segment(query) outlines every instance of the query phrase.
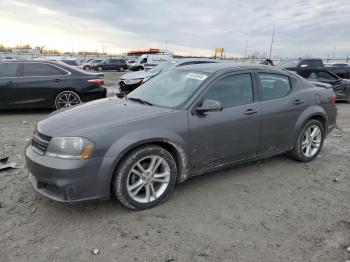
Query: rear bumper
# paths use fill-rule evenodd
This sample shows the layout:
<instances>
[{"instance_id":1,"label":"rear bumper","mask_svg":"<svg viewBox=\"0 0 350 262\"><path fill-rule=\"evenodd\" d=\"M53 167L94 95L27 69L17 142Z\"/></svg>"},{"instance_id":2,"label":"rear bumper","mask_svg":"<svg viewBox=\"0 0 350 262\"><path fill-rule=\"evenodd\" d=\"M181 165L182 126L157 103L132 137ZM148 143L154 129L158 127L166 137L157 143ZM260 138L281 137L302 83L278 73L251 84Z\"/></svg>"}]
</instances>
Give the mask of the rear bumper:
<instances>
[{"instance_id":1,"label":"rear bumper","mask_svg":"<svg viewBox=\"0 0 350 262\"><path fill-rule=\"evenodd\" d=\"M62 159L38 154L34 152L30 146L27 146L25 154L29 178L35 190L42 195L56 201L69 203L96 200L101 200L108 199L110 194L110 180L111 176L109 174L110 166L107 165L112 164L111 159L107 157L101 158L97 158L86 160L80 160Z\"/></svg>"},{"instance_id":2,"label":"rear bumper","mask_svg":"<svg viewBox=\"0 0 350 262\"><path fill-rule=\"evenodd\" d=\"M105 98L107 97L107 88L103 86L101 87L97 87L88 91L84 92L82 98L83 102L86 102L98 99Z\"/></svg>"}]
</instances>

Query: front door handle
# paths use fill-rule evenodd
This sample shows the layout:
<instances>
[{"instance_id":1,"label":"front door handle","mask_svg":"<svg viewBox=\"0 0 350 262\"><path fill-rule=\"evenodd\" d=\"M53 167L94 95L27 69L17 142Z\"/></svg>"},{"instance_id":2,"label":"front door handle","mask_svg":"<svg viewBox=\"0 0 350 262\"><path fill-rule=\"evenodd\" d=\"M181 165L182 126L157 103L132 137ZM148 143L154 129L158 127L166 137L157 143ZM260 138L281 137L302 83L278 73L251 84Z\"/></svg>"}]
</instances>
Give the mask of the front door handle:
<instances>
[{"instance_id":1,"label":"front door handle","mask_svg":"<svg viewBox=\"0 0 350 262\"><path fill-rule=\"evenodd\" d=\"M304 103L304 101L299 99L295 100L294 100L293 104L296 105L298 105Z\"/></svg>"},{"instance_id":2,"label":"front door handle","mask_svg":"<svg viewBox=\"0 0 350 262\"><path fill-rule=\"evenodd\" d=\"M59 82L63 80L60 79L55 79L54 82Z\"/></svg>"},{"instance_id":3,"label":"front door handle","mask_svg":"<svg viewBox=\"0 0 350 262\"><path fill-rule=\"evenodd\" d=\"M256 109L248 109L243 113L246 115L250 115L258 113L258 110Z\"/></svg>"}]
</instances>

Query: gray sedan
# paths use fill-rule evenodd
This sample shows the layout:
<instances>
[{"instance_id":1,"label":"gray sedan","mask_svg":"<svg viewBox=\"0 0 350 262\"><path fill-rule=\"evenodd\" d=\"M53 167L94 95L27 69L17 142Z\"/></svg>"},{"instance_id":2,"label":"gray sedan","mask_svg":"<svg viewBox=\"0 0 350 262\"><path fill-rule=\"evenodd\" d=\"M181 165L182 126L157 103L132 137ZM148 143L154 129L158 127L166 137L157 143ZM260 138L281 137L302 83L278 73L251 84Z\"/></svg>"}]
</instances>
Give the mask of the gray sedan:
<instances>
[{"instance_id":1,"label":"gray sedan","mask_svg":"<svg viewBox=\"0 0 350 262\"><path fill-rule=\"evenodd\" d=\"M153 78L128 95L127 99L109 98L88 103L67 110L55 112L39 122L31 142L26 149L26 160L30 178L35 189L40 193L52 199L63 202L75 202L89 200L108 199L112 193L126 207L132 209L142 209L154 207L166 199L174 188L176 183L185 181L191 177L226 167L260 159L287 152L296 160L304 162L311 161L319 154L326 136L335 127L337 111L335 104L335 96L332 90L315 86L293 73L273 67L258 65L238 65L222 63L184 66L169 70Z\"/></svg>"}]
</instances>

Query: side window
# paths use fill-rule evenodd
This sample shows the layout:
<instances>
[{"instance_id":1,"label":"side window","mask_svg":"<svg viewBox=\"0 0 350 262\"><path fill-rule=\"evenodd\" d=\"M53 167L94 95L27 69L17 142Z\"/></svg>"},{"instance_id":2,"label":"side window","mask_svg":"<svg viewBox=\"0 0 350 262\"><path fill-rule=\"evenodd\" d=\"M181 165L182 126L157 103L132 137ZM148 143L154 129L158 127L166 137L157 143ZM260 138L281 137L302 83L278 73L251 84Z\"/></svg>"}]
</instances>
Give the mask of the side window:
<instances>
[{"instance_id":1,"label":"side window","mask_svg":"<svg viewBox=\"0 0 350 262\"><path fill-rule=\"evenodd\" d=\"M314 60L313 62L312 60L312 67L322 67L323 65L322 61L318 60Z\"/></svg>"},{"instance_id":2,"label":"side window","mask_svg":"<svg viewBox=\"0 0 350 262\"><path fill-rule=\"evenodd\" d=\"M219 80L212 85L204 97L204 100L208 99L220 101L223 105L224 108L226 108L252 103L254 98L253 91L253 87L252 82L251 75L247 73L248 74L242 74L230 76Z\"/></svg>"},{"instance_id":3,"label":"side window","mask_svg":"<svg viewBox=\"0 0 350 262\"><path fill-rule=\"evenodd\" d=\"M307 60L307 61L300 62L302 63L298 66L303 68L312 67L312 62Z\"/></svg>"},{"instance_id":4,"label":"side window","mask_svg":"<svg viewBox=\"0 0 350 262\"><path fill-rule=\"evenodd\" d=\"M0 77L15 77L17 76L18 64L16 63L1 63L0 66Z\"/></svg>"},{"instance_id":5,"label":"side window","mask_svg":"<svg viewBox=\"0 0 350 262\"><path fill-rule=\"evenodd\" d=\"M318 80L315 72L309 71L303 71L299 73L303 78L313 81L317 81Z\"/></svg>"},{"instance_id":6,"label":"side window","mask_svg":"<svg viewBox=\"0 0 350 262\"><path fill-rule=\"evenodd\" d=\"M335 77L331 74L327 72L323 71L319 71L318 73L317 71L317 77L319 81L331 80L332 81L336 80L337 78Z\"/></svg>"},{"instance_id":7,"label":"side window","mask_svg":"<svg viewBox=\"0 0 350 262\"><path fill-rule=\"evenodd\" d=\"M287 95L290 91L291 89L291 85L289 79L289 77L282 75L266 73L259 73L259 77L261 85L261 88L263 100L267 100L270 99L283 97Z\"/></svg>"},{"instance_id":8,"label":"side window","mask_svg":"<svg viewBox=\"0 0 350 262\"><path fill-rule=\"evenodd\" d=\"M61 75L64 74L57 69L48 64L34 63L24 63L23 68L23 76L46 76Z\"/></svg>"}]
</instances>

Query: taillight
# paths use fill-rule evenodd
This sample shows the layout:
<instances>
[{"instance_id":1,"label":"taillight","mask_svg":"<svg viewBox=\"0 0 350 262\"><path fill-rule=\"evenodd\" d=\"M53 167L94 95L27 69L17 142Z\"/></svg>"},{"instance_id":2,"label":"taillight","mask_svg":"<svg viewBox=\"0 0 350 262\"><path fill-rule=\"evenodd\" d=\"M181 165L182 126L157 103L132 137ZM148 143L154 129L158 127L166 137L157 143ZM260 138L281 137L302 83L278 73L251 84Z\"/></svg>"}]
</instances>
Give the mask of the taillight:
<instances>
[{"instance_id":1,"label":"taillight","mask_svg":"<svg viewBox=\"0 0 350 262\"><path fill-rule=\"evenodd\" d=\"M334 91L333 91L331 96L330 99L333 104L337 103L336 102L336 95Z\"/></svg>"},{"instance_id":2,"label":"taillight","mask_svg":"<svg viewBox=\"0 0 350 262\"><path fill-rule=\"evenodd\" d=\"M104 80L102 79L90 79L88 80L87 81L87 82L93 85L100 86L100 85L104 85Z\"/></svg>"}]
</instances>

